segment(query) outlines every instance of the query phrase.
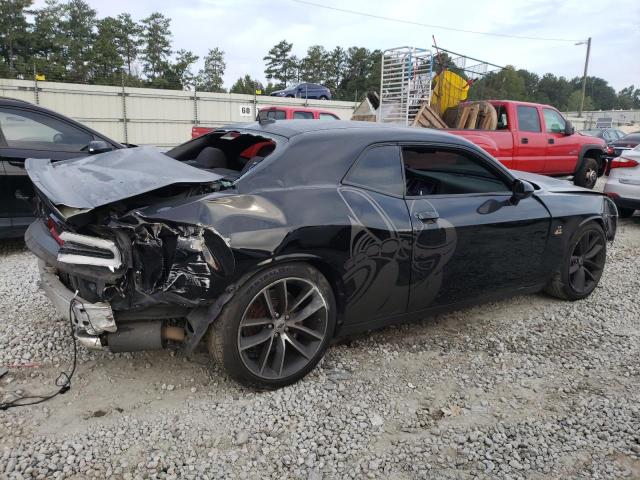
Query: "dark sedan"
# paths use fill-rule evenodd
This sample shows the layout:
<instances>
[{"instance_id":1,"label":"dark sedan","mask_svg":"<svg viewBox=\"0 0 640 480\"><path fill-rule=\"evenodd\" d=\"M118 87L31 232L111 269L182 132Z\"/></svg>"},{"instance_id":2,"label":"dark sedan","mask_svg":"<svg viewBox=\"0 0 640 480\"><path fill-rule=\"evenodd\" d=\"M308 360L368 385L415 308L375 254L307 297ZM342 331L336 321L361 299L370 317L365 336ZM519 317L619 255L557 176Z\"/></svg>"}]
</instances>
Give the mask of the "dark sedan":
<instances>
[{"instance_id":1,"label":"dark sedan","mask_svg":"<svg viewBox=\"0 0 640 480\"><path fill-rule=\"evenodd\" d=\"M294 98L301 98L312 99L327 100L331 100L331 91L323 85L305 82L307 83L301 83L285 88L285 89L272 92L271 96Z\"/></svg>"},{"instance_id":2,"label":"dark sedan","mask_svg":"<svg viewBox=\"0 0 640 480\"><path fill-rule=\"evenodd\" d=\"M595 128L597 129L583 130L579 132L584 135L591 136L603 139L605 142L610 143L615 141L626 135L621 130L610 128Z\"/></svg>"},{"instance_id":3,"label":"dark sedan","mask_svg":"<svg viewBox=\"0 0 640 480\"><path fill-rule=\"evenodd\" d=\"M556 297L574 301L589 296L600 280L605 264L607 242L614 239L617 220L616 206L605 196L556 179L508 170L480 148L462 138L434 130L392 127L362 122L269 121L219 129L164 153L142 148L125 149L90 157L59 162L28 161L27 170L38 191L40 219L33 223L26 234L27 245L41 260L42 285L60 313L75 325L77 338L84 344L117 352L161 348L178 342L189 353L205 338L210 354L239 382L260 388L275 388L297 381L314 368L334 338L507 296L544 290ZM258 151L251 159L241 155L249 149Z\"/></svg>"},{"instance_id":4,"label":"dark sedan","mask_svg":"<svg viewBox=\"0 0 640 480\"><path fill-rule=\"evenodd\" d=\"M611 143L610 145L614 150L613 157L618 157L624 152L631 149L635 148L640 142L640 132L633 132Z\"/></svg>"},{"instance_id":5,"label":"dark sedan","mask_svg":"<svg viewBox=\"0 0 640 480\"><path fill-rule=\"evenodd\" d=\"M34 219L32 202L34 194L32 186L25 169L25 158L49 159L56 161L87 155L92 147L92 142L102 142L100 150L124 148L122 145L69 118L47 109L24 101L0 97L0 238L17 237L24 235L25 230Z\"/></svg>"}]
</instances>

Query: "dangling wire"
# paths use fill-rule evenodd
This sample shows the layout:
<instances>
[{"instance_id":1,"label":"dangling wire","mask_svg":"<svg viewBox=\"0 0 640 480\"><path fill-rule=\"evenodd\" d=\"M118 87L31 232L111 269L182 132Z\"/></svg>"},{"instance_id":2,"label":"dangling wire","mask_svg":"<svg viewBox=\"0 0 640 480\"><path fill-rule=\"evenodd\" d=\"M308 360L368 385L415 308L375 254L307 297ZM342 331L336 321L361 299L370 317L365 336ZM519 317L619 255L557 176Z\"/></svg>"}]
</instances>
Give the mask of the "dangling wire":
<instances>
[{"instance_id":1,"label":"dangling wire","mask_svg":"<svg viewBox=\"0 0 640 480\"><path fill-rule=\"evenodd\" d=\"M15 399L9 402L0 403L0 410L7 410L10 408L40 404L68 391L71 387L71 382L77 366L77 343L74 330L74 326L75 312L73 308L76 303L82 304L77 298L78 292L77 289L70 303L69 308L69 330L73 345L73 360L72 367L70 372L61 372L54 382L59 389L50 395L42 396L26 396ZM32 400L26 402L24 400Z\"/></svg>"}]
</instances>

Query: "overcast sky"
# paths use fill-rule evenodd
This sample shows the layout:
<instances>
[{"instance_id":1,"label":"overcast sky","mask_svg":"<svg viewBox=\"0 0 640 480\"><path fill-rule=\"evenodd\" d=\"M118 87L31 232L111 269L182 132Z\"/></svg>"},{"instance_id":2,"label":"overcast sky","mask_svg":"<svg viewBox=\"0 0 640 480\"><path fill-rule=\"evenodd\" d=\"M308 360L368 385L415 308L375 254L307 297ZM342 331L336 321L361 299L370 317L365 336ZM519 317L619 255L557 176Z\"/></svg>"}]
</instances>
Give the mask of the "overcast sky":
<instances>
[{"instance_id":1,"label":"overcast sky","mask_svg":"<svg viewBox=\"0 0 640 480\"><path fill-rule=\"evenodd\" d=\"M575 46L575 42L592 36L592 44L589 74L604 78L617 90L632 84L640 88L640 0L527 0L483 1L463 0L434 2L414 0L309 0L319 4L434 25L485 32L523 36L565 39L570 41L526 40L456 32L430 27L416 26L371 18L304 5L290 0L190 0L186 2L162 0L88 0L100 17L129 11L135 19L141 19L156 10L171 18L174 49L186 48L203 58L209 48L219 47L226 52L225 86L229 87L238 77L247 73L264 81L264 63L262 59L270 48L282 39L294 43L294 54L303 57L309 45L319 44L327 48L356 46L384 49L404 45L430 48L434 34L439 46L503 66L509 64L541 74L550 72L570 78L583 75L586 45ZM41 6L45 1L37 0L36 6Z\"/></svg>"}]
</instances>

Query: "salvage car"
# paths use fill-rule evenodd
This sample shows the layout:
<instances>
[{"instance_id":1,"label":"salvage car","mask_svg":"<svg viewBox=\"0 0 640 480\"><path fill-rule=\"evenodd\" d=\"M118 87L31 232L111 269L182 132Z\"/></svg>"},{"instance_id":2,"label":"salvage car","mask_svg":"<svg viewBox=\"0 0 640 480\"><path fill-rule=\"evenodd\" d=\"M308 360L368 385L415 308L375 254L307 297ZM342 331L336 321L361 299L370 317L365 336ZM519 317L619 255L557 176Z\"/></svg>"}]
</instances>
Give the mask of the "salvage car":
<instances>
[{"instance_id":1,"label":"salvage car","mask_svg":"<svg viewBox=\"0 0 640 480\"><path fill-rule=\"evenodd\" d=\"M43 287L60 314L75 325L77 337L83 344L116 352L163 348L178 343L190 354L204 338L210 354L235 380L259 388L276 388L295 382L315 367L332 339L510 295L542 291L566 300L586 299L598 284L605 265L607 241L613 240L617 222L616 206L606 196L553 178L509 170L480 148L460 137L434 130L396 127L364 122L267 121L223 128L192 140L164 154L151 149L133 148L55 163L29 160L26 168L37 190L39 219L29 227L25 243L39 259ZM247 160L239 154L260 143L261 154Z\"/></svg>"}]
</instances>

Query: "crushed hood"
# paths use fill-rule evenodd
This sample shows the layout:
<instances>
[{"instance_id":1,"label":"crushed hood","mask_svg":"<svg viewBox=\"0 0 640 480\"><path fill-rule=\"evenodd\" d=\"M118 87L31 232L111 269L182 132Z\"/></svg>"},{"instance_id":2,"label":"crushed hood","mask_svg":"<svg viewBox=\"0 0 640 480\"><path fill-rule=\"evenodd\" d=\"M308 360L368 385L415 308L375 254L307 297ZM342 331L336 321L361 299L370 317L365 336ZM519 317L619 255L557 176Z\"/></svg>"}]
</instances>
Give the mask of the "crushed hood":
<instances>
[{"instance_id":1,"label":"crushed hood","mask_svg":"<svg viewBox=\"0 0 640 480\"><path fill-rule=\"evenodd\" d=\"M96 155L55 162L41 159L27 159L25 167L30 178L38 190L43 194L58 208L88 211L95 208L172 185L185 184L205 184L215 182L223 177L213 173L187 165L168 156L151 147L139 147L135 148L121 149Z\"/></svg>"}]
</instances>

